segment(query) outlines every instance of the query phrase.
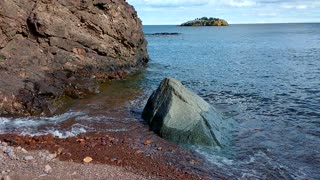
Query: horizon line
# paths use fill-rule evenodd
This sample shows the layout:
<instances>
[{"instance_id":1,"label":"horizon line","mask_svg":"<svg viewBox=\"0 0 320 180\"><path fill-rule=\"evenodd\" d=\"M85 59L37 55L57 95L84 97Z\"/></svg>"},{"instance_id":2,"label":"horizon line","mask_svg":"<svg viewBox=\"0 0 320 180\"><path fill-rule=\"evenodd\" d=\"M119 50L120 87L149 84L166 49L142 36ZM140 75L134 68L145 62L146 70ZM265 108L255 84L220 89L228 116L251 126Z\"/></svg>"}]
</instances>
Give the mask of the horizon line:
<instances>
[{"instance_id":1,"label":"horizon line","mask_svg":"<svg viewBox=\"0 0 320 180\"><path fill-rule=\"evenodd\" d=\"M268 22L264 23L262 22L256 22L258 23L229 23L229 25L257 25L262 24L260 25L267 24L316 24L320 23L320 22ZM156 25L168 25L166 26L172 25L179 26L182 24L141 24L145 26L151 25L149 26Z\"/></svg>"}]
</instances>

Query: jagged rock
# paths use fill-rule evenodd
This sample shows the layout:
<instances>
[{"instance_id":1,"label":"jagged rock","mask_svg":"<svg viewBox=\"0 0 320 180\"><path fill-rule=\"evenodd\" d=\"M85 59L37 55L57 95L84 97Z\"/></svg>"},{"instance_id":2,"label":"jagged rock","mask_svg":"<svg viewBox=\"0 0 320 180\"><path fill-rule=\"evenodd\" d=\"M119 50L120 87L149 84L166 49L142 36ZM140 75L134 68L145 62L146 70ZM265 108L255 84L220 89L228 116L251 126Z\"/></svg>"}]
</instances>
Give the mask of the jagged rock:
<instances>
[{"instance_id":1,"label":"jagged rock","mask_svg":"<svg viewBox=\"0 0 320 180\"><path fill-rule=\"evenodd\" d=\"M141 23L134 8L124 0L81 0L41 0L0 0L0 8L0 115L50 115L57 111L61 105L59 99L65 95L75 98L82 98L89 94L100 92L96 79L120 78L133 71L145 66L149 59L146 48L146 44Z\"/></svg>"},{"instance_id":2,"label":"jagged rock","mask_svg":"<svg viewBox=\"0 0 320 180\"><path fill-rule=\"evenodd\" d=\"M143 112L143 117L149 124L151 129L162 137L168 140L179 143L188 144L194 144L210 146L221 146L228 142L228 136L225 131L229 126L228 121L223 118L217 110L206 102L200 97L190 91L186 88L177 80L170 78L166 78L161 83L157 90L151 95Z\"/></svg>"}]
</instances>

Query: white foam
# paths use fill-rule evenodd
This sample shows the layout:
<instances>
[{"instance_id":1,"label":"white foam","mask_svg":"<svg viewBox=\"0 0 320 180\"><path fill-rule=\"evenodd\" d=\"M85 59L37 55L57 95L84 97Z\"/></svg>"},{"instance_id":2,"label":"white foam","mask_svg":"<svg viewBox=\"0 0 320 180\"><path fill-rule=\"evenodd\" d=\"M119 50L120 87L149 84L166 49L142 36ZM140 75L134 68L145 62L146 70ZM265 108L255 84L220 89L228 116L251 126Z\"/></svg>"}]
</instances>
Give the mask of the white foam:
<instances>
[{"instance_id":1,"label":"white foam","mask_svg":"<svg viewBox=\"0 0 320 180\"><path fill-rule=\"evenodd\" d=\"M44 131L37 132L33 132L29 130L25 131L19 134L22 135L39 136L44 135L51 134L56 137L61 138L65 138L77 136L78 134L85 133L89 131L92 131L93 129L83 125L79 124L74 124L71 128L70 130L61 130L51 129Z\"/></svg>"},{"instance_id":2,"label":"white foam","mask_svg":"<svg viewBox=\"0 0 320 180\"><path fill-rule=\"evenodd\" d=\"M234 164L234 160L228 158L223 156L219 156L218 153L221 149L222 148L216 147L209 147L199 146L197 147L193 146L194 150L206 158L209 162L214 164L220 167L230 166Z\"/></svg>"},{"instance_id":3,"label":"white foam","mask_svg":"<svg viewBox=\"0 0 320 180\"><path fill-rule=\"evenodd\" d=\"M0 134L9 133L16 133L37 131L37 128L43 125L53 125L74 118L85 115L87 113L83 112L75 112L71 111L66 113L59 115L51 117L36 117L16 118L8 118L0 117Z\"/></svg>"}]
</instances>

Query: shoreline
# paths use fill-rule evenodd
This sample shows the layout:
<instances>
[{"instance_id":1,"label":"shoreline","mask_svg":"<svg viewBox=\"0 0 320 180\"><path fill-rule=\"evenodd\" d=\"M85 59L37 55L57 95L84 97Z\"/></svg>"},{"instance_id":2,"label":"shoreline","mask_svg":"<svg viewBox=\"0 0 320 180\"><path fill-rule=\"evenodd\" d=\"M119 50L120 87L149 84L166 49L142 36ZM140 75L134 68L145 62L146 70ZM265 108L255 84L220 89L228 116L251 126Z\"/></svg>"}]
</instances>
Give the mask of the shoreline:
<instances>
[{"instance_id":1,"label":"shoreline","mask_svg":"<svg viewBox=\"0 0 320 180\"><path fill-rule=\"evenodd\" d=\"M5 142L10 146L21 147L31 152L46 151L56 155L59 162L65 162L72 163L67 166L73 166L77 167L85 164L84 157L90 157L94 160L87 164L92 166L99 165L108 167L110 166L120 168L126 173L131 173L135 175L149 179L210 179L211 174L201 167L205 161L199 156L174 144L170 143L159 137L145 128L140 127L137 131L119 132L94 132L82 134L74 137L70 137L63 139L52 136L54 135L33 136L21 136L13 134L0 134L0 141ZM85 176L81 178L87 178Z\"/></svg>"}]
</instances>

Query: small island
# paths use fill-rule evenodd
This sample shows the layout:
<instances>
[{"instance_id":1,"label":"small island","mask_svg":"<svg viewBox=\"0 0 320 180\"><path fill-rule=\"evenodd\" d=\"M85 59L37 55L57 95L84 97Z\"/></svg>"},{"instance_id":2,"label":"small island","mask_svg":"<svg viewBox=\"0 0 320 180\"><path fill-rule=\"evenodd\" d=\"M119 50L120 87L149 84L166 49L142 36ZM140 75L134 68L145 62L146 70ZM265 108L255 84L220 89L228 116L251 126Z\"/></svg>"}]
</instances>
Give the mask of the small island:
<instances>
[{"instance_id":1,"label":"small island","mask_svg":"<svg viewBox=\"0 0 320 180\"><path fill-rule=\"evenodd\" d=\"M222 19L210 17L211 18L203 17L201 18L197 18L194 20L186 22L181 24L181 26L227 26L229 25L228 22Z\"/></svg>"}]
</instances>

